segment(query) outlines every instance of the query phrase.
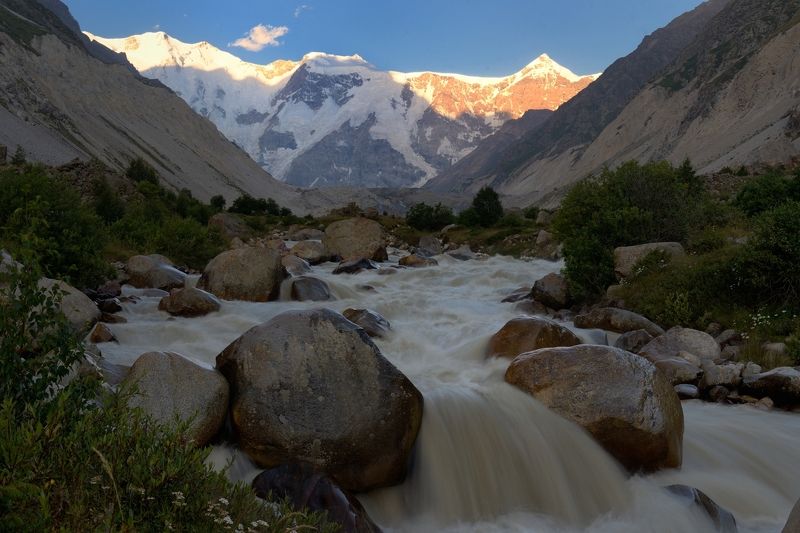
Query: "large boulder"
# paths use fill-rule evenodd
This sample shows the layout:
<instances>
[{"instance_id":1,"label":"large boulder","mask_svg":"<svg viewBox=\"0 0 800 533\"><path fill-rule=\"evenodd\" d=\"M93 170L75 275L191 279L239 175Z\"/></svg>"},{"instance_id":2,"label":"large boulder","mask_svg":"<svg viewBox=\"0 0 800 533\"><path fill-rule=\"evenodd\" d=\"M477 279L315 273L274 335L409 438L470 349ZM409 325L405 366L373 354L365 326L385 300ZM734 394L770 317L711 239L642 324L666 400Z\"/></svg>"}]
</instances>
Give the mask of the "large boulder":
<instances>
[{"instance_id":1,"label":"large boulder","mask_svg":"<svg viewBox=\"0 0 800 533\"><path fill-rule=\"evenodd\" d=\"M673 357L652 361L663 375L672 385L685 384L696 384L702 375L701 367L680 357Z\"/></svg>"},{"instance_id":2,"label":"large boulder","mask_svg":"<svg viewBox=\"0 0 800 533\"><path fill-rule=\"evenodd\" d=\"M581 340L567 328L549 319L538 317L521 317L513 319L505 324L490 340L487 349L487 355L514 358L520 354L542 348L572 346L580 344Z\"/></svg>"},{"instance_id":3,"label":"large boulder","mask_svg":"<svg viewBox=\"0 0 800 533\"><path fill-rule=\"evenodd\" d=\"M653 336L645 330L640 329L640 330L629 331L619 336L614 345L615 347L634 353L639 353L640 350L653 339Z\"/></svg>"},{"instance_id":4,"label":"large boulder","mask_svg":"<svg viewBox=\"0 0 800 533\"><path fill-rule=\"evenodd\" d=\"M574 322L576 327L583 328L595 328L602 329L619 333L625 333L638 330L643 330L654 337L664 334L664 330L660 327L643 316L627 310L610 307L603 308L595 308L586 313L576 316Z\"/></svg>"},{"instance_id":5,"label":"large boulder","mask_svg":"<svg viewBox=\"0 0 800 533\"><path fill-rule=\"evenodd\" d=\"M794 505L794 506L782 531L782 533L800 533L800 500Z\"/></svg>"},{"instance_id":6,"label":"large boulder","mask_svg":"<svg viewBox=\"0 0 800 533\"><path fill-rule=\"evenodd\" d=\"M293 276L298 276L309 272L312 270L310 264L305 260L293 255L284 255L281 259L282 266L286 269L287 272Z\"/></svg>"},{"instance_id":7,"label":"large boulder","mask_svg":"<svg viewBox=\"0 0 800 533\"><path fill-rule=\"evenodd\" d=\"M281 262L281 254L277 251L259 247L246 247L238 249L225 251L214 258L209 262L196 286L208 291L220 298L228 300L262 301L269 301L277 298L281 281L287 276Z\"/></svg>"},{"instance_id":8,"label":"large boulder","mask_svg":"<svg viewBox=\"0 0 800 533\"><path fill-rule=\"evenodd\" d=\"M246 240L253 232L240 217L232 213L225 212L221 212L211 216L208 222L208 228L217 229L224 238L229 241L235 238Z\"/></svg>"},{"instance_id":9,"label":"large boulder","mask_svg":"<svg viewBox=\"0 0 800 533\"><path fill-rule=\"evenodd\" d=\"M379 533L380 529L370 518L356 497L340 487L329 477L322 472L315 470L311 465L294 463L289 465L284 465L262 472L251 483L257 497L273 500L287 500L296 512L308 511L325 513L329 521L338 525L342 531L349 533Z\"/></svg>"},{"instance_id":10,"label":"large boulder","mask_svg":"<svg viewBox=\"0 0 800 533\"><path fill-rule=\"evenodd\" d=\"M429 257L442 254L443 252L443 247L440 240L435 235L424 235L419 239L418 246L416 251L418 255Z\"/></svg>"},{"instance_id":11,"label":"large boulder","mask_svg":"<svg viewBox=\"0 0 800 533\"><path fill-rule=\"evenodd\" d=\"M192 317L202 316L212 312L218 311L221 307L221 303L214 295L200 289L192 287L187 287L180 289L173 289L169 295L160 300L158 308L163 311L175 316Z\"/></svg>"},{"instance_id":12,"label":"large boulder","mask_svg":"<svg viewBox=\"0 0 800 533\"><path fill-rule=\"evenodd\" d=\"M299 228L301 229L296 229L289 232L289 239L295 241L316 240L320 240L324 238L325 232L318 229L312 228Z\"/></svg>"},{"instance_id":13,"label":"large boulder","mask_svg":"<svg viewBox=\"0 0 800 533\"><path fill-rule=\"evenodd\" d=\"M128 261L125 268L128 275L128 282L135 287L140 288L154 288L166 291L176 288L184 287L186 274L175 268L170 261L166 257L156 254L150 255L140 255L131 257Z\"/></svg>"},{"instance_id":14,"label":"large boulder","mask_svg":"<svg viewBox=\"0 0 800 533\"><path fill-rule=\"evenodd\" d=\"M378 313L369 309L359 309L349 308L343 311L343 316L357 325L363 328L370 337L379 338L383 338L391 330L391 326L388 320Z\"/></svg>"},{"instance_id":15,"label":"large boulder","mask_svg":"<svg viewBox=\"0 0 800 533\"><path fill-rule=\"evenodd\" d=\"M445 253L447 255L457 260L463 261L472 260L477 258L476 254L472 251L468 244L466 244Z\"/></svg>"},{"instance_id":16,"label":"large boulder","mask_svg":"<svg viewBox=\"0 0 800 533\"><path fill-rule=\"evenodd\" d=\"M268 468L291 462L306 462L329 474L348 490L364 491L401 482L405 476L410 456L421 422L423 397L411 382L385 358L363 330L339 314L327 309L287 312L249 330L217 356L217 366L232 385L231 419L242 449L260 466Z\"/></svg>"},{"instance_id":17,"label":"large boulder","mask_svg":"<svg viewBox=\"0 0 800 533\"><path fill-rule=\"evenodd\" d=\"M125 380L125 384L133 384L136 388L136 393L129 400L130 406L141 408L158 422L164 424L171 424L177 419L184 421L192 420L187 431L187 436L199 446L203 446L216 435L224 422L229 400L229 385L223 376L215 370L200 365L179 354L167 352L150 352L142 355L136 360Z\"/></svg>"},{"instance_id":18,"label":"large boulder","mask_svg":"<svg viewBox=\"0 0 800 533\"><path fill-rule=\"evenodd\" d=\"M745 377L742 381L741 391L745 394L758 398L769 397L778 405L800 405L800 370L790 367L779 367L768 371Z\"/></svg>"},{"instance_id":19,"label":"large boulder","mask_svg":"<svg viewBox=\"0 0 800 533\"><path fill-rule=\"evenodd\" d=\"M724 386L729 389L734 389L738 387L742 380L742 372L744 368L744 364L740 363L729 363L721 365L717 365L713 361L705 360L702 363L703 375L698 387L703 390L710 389L716 386Z\"/></svg>"},{"instance_id":20,"label":"large boulder","mask_svg":"<svg viewBox=\"0 0 800 533\"><path fill-rule=\"evenodd\" d=\"M54 288L62 293L60 308L74 332L80 335L84 334L89 331L92 327L99 319L102 313L91 299L82 292L66 283L62 281L48 278L41 278L38 282L38 288L45 290L50 290Z\"/></svg>"},{"instance_id":21,"label":"large boulder","mask_svg":"<svg viewBox=\"0 0 800 533\"><path fill-rule=\"evenodd\" d=\"M684 485L671 485L665 488L671 493L676 496L688 507L696 508L708 516L714 526L714 530L718 533L737 533L738 529L733 514L721 507L703 492L695 488Z\"/></svg>"},{"instance_id":22,"label":"large boulder","mask_svg":"<svg viewBox=\"0 0 800 533\"><path fill-rule=\"evenodd\" d=\"M661 252L671 258L680 257L684 256L685 252L681 244L676 242L661 242L659 243L651 243L632 246L619 247L614 250L614 254L615 274L620 278L625 278L630 276L633 272L635 265L649 254L653 252Z\"/></svg>"},{"instance_id":23,"label":"large boulder","mask_svg":"<svg viewBox=\"0 0 800 533\"><path fill-rule=\"evenodd\" d=\"M533 298L548 307L555 309L562 309L567 307L570 303L570 299L567 282L565 278L559 274L554 273L550 273L535 282L531 294Z\"/></svg>"},{"instance_id":24,"label":"large boulder","mask_svg":"<svg viewBox=\"0 0 800 533\"><path fill-rule=\"evenodd\" d=\"M386 250L386 240L383 228L378 222L364 218L352 218L331 223L325 230L325 235L323 242L330 255L340 256L343 260L351 260L361 258L366 258L378 261L384 261L388 258Z\"/></svg>"},{"instance_id":25,"label":"large boulder","mask_svg":"<svg viewBox=\"0 0 800 533\"><path fill-rule=\"evenodd\" d=\"M326 301L334 299L327 283L320 279L308 276L302 276L290 279L291 286L290 295L292 300L297 301Z\"/></svg>"},{"instance_id":26,"label":"large boulder","mask_svg":"<svg viewBox=\"0 0 800 533\"><path fill-rule=\"evenodd\" d=\"M291 254L307 261L311 264L314 265L328 261L330 258L330 254L322 242L310 240L299 242L291 248L290 253Z\"/></svg>"},{"instance_id":27,"label":"large boulder","mask_svg":"<svg viewBox=\"0 0 800 533\"><path fill-rule=\"evenodd\" d=\"M687 352L696 356L702 360L715 360L720 357L721 351L714 338L707 333L687 328L675 327L655 338L641 349L640 354L652 361L680 356L680 352Z\"/></svg>"},{"instance_id":28,"label":"large boulder","mask_svg":"<svg viewBox=\"0 0 800 533\"><path fill-rule=\"evenodd\" d=\"M630 471L649 471L680 466L682 458L683 414L678 396L672 386L650 362L634 354L613 347L593 345L581 345L564 348L547 348L523 354L513 360L505 375L506 381L530 394L553 410L587 430L604 448Z\"/></svg>"}]
</instances>

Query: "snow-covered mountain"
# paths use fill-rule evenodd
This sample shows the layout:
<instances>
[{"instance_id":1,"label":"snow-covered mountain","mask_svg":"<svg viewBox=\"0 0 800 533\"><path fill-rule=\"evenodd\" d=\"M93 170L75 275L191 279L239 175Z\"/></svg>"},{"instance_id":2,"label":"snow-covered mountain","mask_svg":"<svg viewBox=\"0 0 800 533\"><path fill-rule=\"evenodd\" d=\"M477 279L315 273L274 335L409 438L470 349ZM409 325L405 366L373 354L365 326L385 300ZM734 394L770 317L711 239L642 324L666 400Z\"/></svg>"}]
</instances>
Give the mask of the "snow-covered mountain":
<instances>
[{"instance_id":1,"label":"snow-covered mountain","mask_svg":"<svg viewBox=\"0 0 800 533\"><path fill-rule=\"evenodd\" d=\"M470 152L482 140L497 130L503 123L531 109L554 110L592 82L597 76L578 76L543 54L514 75L498 78L473 77L429 72L405 73L378 70L358 55L342 56L313 52L296 61L279 60L267 65L250 64L205 42L186 44L160 31L113 40L86 34L114 51L123 52L142 75L160 80L188 102L193 109L216 124L220 131L241 147L274 176L292 184L309 187L344 185L364 187L418 187Z\"/></svg>"}]
</instances>

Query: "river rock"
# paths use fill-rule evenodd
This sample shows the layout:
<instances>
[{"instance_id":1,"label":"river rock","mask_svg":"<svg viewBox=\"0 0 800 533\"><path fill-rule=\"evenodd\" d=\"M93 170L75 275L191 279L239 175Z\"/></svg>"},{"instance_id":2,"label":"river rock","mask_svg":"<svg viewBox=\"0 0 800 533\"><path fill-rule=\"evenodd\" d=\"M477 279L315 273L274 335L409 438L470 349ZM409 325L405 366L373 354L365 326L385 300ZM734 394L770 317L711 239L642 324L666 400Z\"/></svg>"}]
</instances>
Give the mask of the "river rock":
<instances>
[{"instance_id":1,"label":"river rock","mask_svg":"<svg viewBox=\"0 0 800 533\"><path fill-rule=\"evenodd\" d=\"M144 255L134 256L129 259L125 269L129 278L128 282L135 287L140 288L153 288L168 291L174 288L184 287L186 274L175 268L170 261L166 257L156 254L150 255Z\"/></svg>"},{"instance_id":2,"label":"river rock","mask_svg":"<svg viewBox=\"0 0 800 533\"><path fill-rule=\"evenodd\" d=\"M507 296L501 300L501 303L514 303L529 299L531 295L531 287L520 287Z\"/></svg>"},{"instance_id":3,"label":"river rock","mask_svg":"<svg viewBox=\"0 0 800 533\"><path fill-rule=\"evenodd\" d=\"M243 219L233 213L225 212L221 212L215 214L208 219L208 227L211 229L216 229L228 242L235 238L245 240L250 236L252 232Z\"/></svg>"},{"instance_id":4,"label":"river rock","mask_svg":"<svg viewBox=\"0 0 800 533\"><path fill-rule=\"evenodd\" d=\"M288 280L291 284L290 294L293 301L326 301L334 299L326 282L317 278L306 276L302 276Z\"/></svg>"},{"instance_id":5,"label":"river rock","mask_svg":"<svg viewBox=\"0 0 800 533\"><path fill-rule=\"evenodd\" d=\"M683 400L694 399L699 398L700 394L698 387L694 385L690 384L679 384L674 386L674 389L678 395L679 399Z\"/></svg>"},{"instance_id":6,"label":"river rock","mask_svg":"<svg viewBox=\"0 0 800 533\"><path fill-rule=\"evenodd\" d=\"M360 309L348 308L343 312L343 316L352 322L364 329L370 337L379 338L385 337L387 333L392 329L388 320L378 313L369 309Z\"/></svg>"},{"instance_id":7,"label":"river rock","mask_svg":"<svg viewBox=\"0 0 800 533\"><path fill-rule=\"evenodd\" d=\"M114 297L114 298L105 299L97 301L96 304L101 313L107 313L112 314L120 312L122 309L120 302L118 298Z\"/></svg>"},{"instance_id":8,"label":"river rock","mask_svg":"<svg viewBox=\"0 0 800 533\"><path fill-rule=\"evenodd\" d=\"M689 507L693 507L698 509L708 516L713 524L716 532L721 533L737 533L738 529L733 514L721 507L703 492L695 488L684 485L671 485L665 488L670 492L678 497Z\"/></svg>"},{"instance_id":9,"label":"river rock","mask_svg":"<svg viewBox=\"0 0 800 533\"><path fill-rule=\"evenodd\" d=\"M257 301L261 302L276 299L281 281L287 276L281 262L281 254L274 250L258 247L247 247L223 252L209 262L197 284L198 288L208 291L221 299L232 300Z\"/></svg>"},{"instance_id":10,"label":"river rock","mask_svg":"<svg viewBox=\"0 0 800 533\"><path fill-rule=\"evenodd\" d=\"M303 259L294 255L284 255L281 259L281 263L288 273L294 276L298 276L307 273L311 271L311 267L309 263Z\"/></svg>"},{"instance_id":11,"label":"river rock","mask_svg":"<svg viewBox=\"0 0 800 533\"><path fill-rule=\"evenodd\" d=\"M286 312L249 330L217 356L217 366L232 385L231 419L242 449L260 466L268 468L291 462L307 462L329 474L348 490L364 491L401 482L405 476L410 456L421 423L423 396L404 375L385 359L365 331L339 314L327 309Z\"/></svg>"},{"instance_id":12,"label":"river rock","mask_svg":"<svg viewBox=\"0 0 800 533\"><path fill-rule=\"evenodd\" d=\"M769 397L778 405L795 405L800 404L800 371L791 367L779 367L769 371L747 377L742 380L742 392L758 398Z\"/></svg>"},{"instance_id":13,"label":"river rock","mask_svg":"<svg viewBox=\"0 0 800 533\"><path fill-rule=\"evenodd\" d=\"M674 327L662 335L655 338L640 350L641 355L646 357L652 361L678 356L679 352L684 351L691 353L704 360L714 360L719 358L721 353L720 348L713 337L704 332L687 328Z\"/></svg>"},{"instance_id":14,"label":"river rock","mask_svg":"<svg viewBox=\"0 0 800 533\"><path fill-rule=\"evenodd\" d=\"M688 383L697 383L702 373L701 368L692 364L683 358L677 357L672 358L658 359L653 362L666 379L673 385Z\"/></svg>"},{"instance_id":15,"label":"river rock","mask_svg":"<svg viewBox=\"0 0 800 533\"><path fill-rule=\"evenodd\" d=\"M443 247L440 240L436 237L432 235L425 235L420 238L417 249L417 254L426 257L430 257L442 254L443 252Z\"/></svg>"},{"instance_id":16,"label":"river rock","mask_svg":"<svg viewBox=\"0 0 800 533\"><path fill-rule=\"evenodd\" d=\"M352 218L331 223L325 230L325 235L323 242L330 255L338 256L345 261L361 258L371 259L377 261L384 261L388 259L386 248L386 240L384 230L380 223L366 218Z\"/></svg>"},{"instance_id":17,"label":"river rock","mask_svg":"<svg viewBox=\"0 0 800 533\"><path fill-rule=\"evenodd\" d=\"M302 228L293 231L289 233L289 239L295 241L320 240L324 238L325 232L318 229L312 228Z\"/></svg>"},{"instance_id":18,"label":"river rock","mask_svg":"<svg viewBox=\"0 0 800 533\"><path fill-rule=\"evenodd\" d=\"M644 329L638 329L640 330L629 331L620 335L615 343L615 347L634 353L639 353L642 347L643 347L653 339L653 336Z\"/></svg>"},{"instance_id":19,"label":"river rock","mask_svg":"<svg viewBox=\"0 0 800 533\"><path fill-rule=\"evenodd\" d=\"M744 367L742 371L742 379L754 376L762 372L762 367L755 363L751 362L747 362Z\"/></svg>"},{"instance_id":20,"label":"river rock","mask_svg":"<svg viewBox=\"0 0 800 533\"><path fill-rule=\"evenodd\" d=\"M370 518L356 497L340 487L329 477L322 472L315 470L311 465L294 463L289 465L282 465L263 472L253 480L252 487L257 497L271 501L280 500L288 500L294 510L298 512L318 512L326 514L328 521L338 525L341 531L349 533L379 533L380 529Z\"/></svg>"},{"instance_id":21,"label":"river rock","mask_svg":"<svg viewBox=\"0 0 800 533\"><path fill-rule=\"evenodd\" d=\"M439 264L435 259L414 254L402 257L399 261L399 265L414 268L426 267L431 266L436 266Z\"/></svg>"},{"instance_id":22,"label":"river rock","mask_svg":"<svg viewBox=\"0 0 800 533\"><path fill-rule=\"evenodd\" d=\"M212 312L219 311L221 307L221 303L214 295L200 289L192 287L187 287L180 289L173 289L168 296L161 299L158 306L159 310L165 311L173 316L194 317L202 316Z\"/></svg>"},{"instance_id":23,"label":"river rock","mask_svg":"<svg viewBox=\"0 0 800 533\"><path fill-rule=\"evenodd\" d=\"M743 340L740 333L732 329L727 329L720 333L715 339L722 349L730 345L737 345L742 344Z\"/></svg>"},{"instance_id":24,"label":"river rock","mask_svg":"<svg viewBox=\"0 0 800 533\"><path fill-rule=\"evenodd\" d=\"M703 376L699 384L701 390L707 389L715 386L722 385L729 389L734 389L738 387L742 380L741 376L744 365L741 363L731 363L722 365L718 365L711 361L706 360L702 362Z\"/></svg>"},{"instance_id":25,"label":"river rock","mask_svg":"<svg viewBox=\"0 0 800 533\"><path fill-rule=\"evenodd\" d=\"M546 348L523 354L513 360L505 375L506 381L530 394L553 410L587 430L604 448L630 471L649 471L680 466L682 457L683 415L679 399L675 391L653 364L643 358L616 348L594 345L581 345L562 348Z\"/></svg>"},{"instance_id":26,"label":"river rock","mask_svg":"<svg viewBox=\"0 0 800 533\"><path fill-rule=\"evenodd\" d=\"M117 340L113 333L106 325L101 323L96 323L89 337L90 342L97 344L111 342L116 342Z\"/></svg>"},{"instance_id":27,"label":"river rock","mask_svg":"<svg viewBox=\"0 0 800 533\"><path fill-rule=\"evenodd\" d=\"M581 344L581 340L567 328L547 318L535 316L515 318L504 325L490 340L486 352L490 356L514 358L520 354L542 348L572 346Z\"/></svg>"},{"instance_id":28,"label":"river rock","mask_svg":"<svg viewBox=\"0 0 800 533\"><path fill-rule=\"evenodd\" d=\"M800 533L800 500L794 505L794 506L784 527L781 533Z\"/></svg>"},{"instance_id":29,"label":"river rock","mask_svg":"<svg viewBox=\"0 0 800 533\"><path fill-rule=\"evenodd\" d=\"M65 316L73 331L79 335L83 335L90 330L95 323L100 319L101 312L92 300L82 292L66 283L62 281L48 278L41 278L37 284L40 289L49 291L55 287L62 293L62 297L60 305L60 309Z\"/></svg>"},{"instance_id":30,"label":"river rock","mask_svg":"<svg viewBox=\"0 0 800 533\"><path fill-rule=\"evenodd\" d=\"M299 242L292 247L290 251L291 254L304 260L313 265L319 264L328 261L330 258L330 254L322 242L310 240Z\"/></svg>"},{"instance_id":31,"label":"river rock","mask_svg":"<svg viewBox=\"0 0 800 533\"><path fill-rule=\"evenodd\" d=\"M680 257L685 256L685 252L681 244L676 242L663 242L659 243L651 243L632 246L619 247L614 250L614 255L615 273L618 278L625 278L631 275L636 264L650 253L657 251L663 252L671 258Z\"/></svg>"},{"instance_id":32,"label":"river rock","mask_svg":"<svg viewBox=\"0 0 800 533\"><path fill-rule=\"evenodd\" d=\"M611 307L593 309L587 313L581 314L575 317L575 327L590 329L594 328L602 329L619 333L624 333L639 330L644 330L653 337L657 337L664 334L664 330L660 327L648 319L634 312Z\"/></svg>"},{"instance_id":33,"label":"river rock","mask_svg":"<svg viewBox=\"0 0 800 533\"><path fill-rule=\"evenodd\" d=\"M531 294L534 299L551 308L556 309L566 308L570 304L570 300L567 283L564 277L559 274L554 273L550 273L535 282Z\"/></svg>"},{"instance_id":34,"label":"river rock","mask_svg":"<svg viewBox=\"0 0 800 533\"><path fill-rule=\"evenodd\" d=\"M721 385L717 385L712 387L706 391L709 401L719 403L725 403L728 398L730 394L730 390L726 387Z\"/></svg>"},{"instance_id":35,"label":"river rock","mask_svg":"<svg viewBox=\"0 0 800 533\"><path fill-rule=\"evenodd\" d=\"M137 392L129 400L130 406L141 408L158 422L164 424L172 424L176 416L183 421L193 419L187 430L187 436L199 446L203 446L218 433L224 421L228 406L229 392L228 383L220 373L213 369L201 366L179 354L167 352L150 352L140 356L133 365L125 380L126 384L135 384Z\"/></svg>"},{"instance_id":36,"label":"river rock","mask_svg":"<svg viewBox=\"0 0 800 533\"><path fill-rule=\"evenodd\" d=\"M460 247L446 252L446 255L458 260L463 261L472 260L477 258L476 254L472 251L468 245L464 245Z\"/></svg>"},{"instance_id":37,"label":"river rock","mask_svg":"<svg viewBox=\"0 0 800 533\"><path fill-rule=\"evenodd\" d=\"M353 260L341 262L333 271L333 274L356 274L364 270L376 270L380 267L378 264L368 259L362 258Z\"/></svg>"}]
</instances>

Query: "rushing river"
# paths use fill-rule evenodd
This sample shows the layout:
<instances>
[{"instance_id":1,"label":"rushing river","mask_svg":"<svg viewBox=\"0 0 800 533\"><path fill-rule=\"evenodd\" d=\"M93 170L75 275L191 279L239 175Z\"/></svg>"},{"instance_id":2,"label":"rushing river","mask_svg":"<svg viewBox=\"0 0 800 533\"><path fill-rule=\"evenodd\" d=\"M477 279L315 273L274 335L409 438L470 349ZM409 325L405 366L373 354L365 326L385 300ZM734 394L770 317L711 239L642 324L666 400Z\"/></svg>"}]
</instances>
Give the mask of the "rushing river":
<instances>
[{"instance_id":1,"label":"rushing river","mask_svg":"<svg viewBox=\"0 0 800 533\"><path fill-rule=\"evenodd\" d=\"M794 502L800 497L800 415L684 401L685 420L684 457L682 469L629 479L615 462L578 427L565 421L528 396L503 382L507 359L485 360L484 350L489 337L520 311L499 301L510 292L562 267L559 263L541 261L527 262L500 257L464 262L441 256L439 267L401 270L395 275L381 276L372 271L334 277L332 264L321 265L311 274L327 281L338 300L323 303L273 302L268 303L224 302L221 312L198 318L173 318L157 310L158 298L144 298L123 308L129 323L110 326L120 343L100 345L111 362L130 364L141 354L149 350L175 351L213 366L216 355L246 330L286 310L325 306L341 312L348 307L367 307L389 319L394 330L389 338L376 341L383 354L412 380L425 397L424 415L413 469L403 485L360 496L371 517L387 531L506 532L510 531L677 532L712 531L709 521L697 511L690 510L660 487L678 482L697 487L735 515L741 532L780 532ZM236 458L229 475L247 482L259 471L231 447L219 447L211 459L222 465L233 453ZM603 342L604 332L575 330L588 342ZM141 294L127 286L125 294Z\"/></svg>"}]
</instances>

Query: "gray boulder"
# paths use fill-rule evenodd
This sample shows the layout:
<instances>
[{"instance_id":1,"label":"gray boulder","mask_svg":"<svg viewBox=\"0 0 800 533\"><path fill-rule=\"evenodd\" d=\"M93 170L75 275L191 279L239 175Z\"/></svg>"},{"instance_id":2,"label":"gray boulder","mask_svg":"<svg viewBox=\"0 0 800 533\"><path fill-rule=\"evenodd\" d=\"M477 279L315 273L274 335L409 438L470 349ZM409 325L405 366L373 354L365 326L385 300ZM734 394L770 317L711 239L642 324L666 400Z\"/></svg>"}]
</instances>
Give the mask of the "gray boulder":
<instances>
[{"instance_id":1,"label":"gray boulder","mask_svg":"<svg viewBox=\"0 0 800 533\"><path fill-rule=\"evenodd\" d=\"M570 303L570 299L567 282L564 277L559 274L554 273L550 273L535 282L531 294L533 298L548 307L555 309L562 309L567 307Z\"/></svg>"},{"instance_id":2,"label":"gray boulder","mask_svg":"<svg viewBox=\"0 0 800 533\"><path fill-rule=\"evenodd\" d=\"M197 284L198 288L208 291L220 298L228 300L262 301L269 301L277 298L281 281L286 277L286 273L282 265L280 252L266 248L256 247L246 247L238 249L225 251L214 258L209 262Z\"/></svg>"},{"instance_id":3,"label":"gray boulder","mask_svg":"<svg viewBox=\"0 0 800 533\"><path fill-rule=\"evenodd\" d=\"M214 295L197 288L189 287L179 289L173 289L169 295L160 300L158 308L174 316L191 317L202 316L212 312L218 311L221 307L221 303Z\"/></svg>"},{"instance_id":4,"label":"gray boulder","mask_svg":"<svg viewBox=\"0 0 800 533\"><path fill-rule=\"evenodd\" d=\"M307 273L311 271L311 267L309 263L303 259L294 255L286 255L281 258L281 263L288 273L294 276L298 276Z\"/></svg>"},{"instance_id":5,"label":"gray boulder","mask_svg":"<svg viewBox=\"0 0 800 533\"><path fill-rule=\"evenodd\" d=\"M60 305L60 309L65 316L73 331L78 335L82 335L89 331L92 327L99 319L102 313L91 299L82 292L66 283L62 281L48 278L41 278L38 282L39 289L50 290L55 288L62 293L62 299Z\"/></svg>"},{"instance_id":6,"label":"gray boulder","mask_svg":"<svg viewBox=\"0 0 800 533\"><path fill-rule=\"evenodd\" d=\"M289 253L302 259L313 265L319 264L328 261L331 255L322 242L310 240L299 242L290 249Z\"/></svg>"},{"instance_id":7,"label":"gray boulder","mask_svg":"<svg viewBox=\"0 0 800 533\"><path fill-rule=\"evenodd\" d=\"M776 405L800 405L800 370L790 367L779 367L769 371L745 377L742 382L741 392L757 398L770 397Z\"/></svg>"},{"instance_id":8,"label":"gray boulder","mask_svg":"<svg viewBox=\"0 0 800 533\"><path fill-rule=\"evenodd\" d=\"M153 288L168 291L174 288L179 288L185 285L186 274L175 268L170 261L166 257L156 254L144 255L134 256L129 259L125 269L128 275L128 282L135 287L140 288Z\"/></svg>"},{"instance_id":9,"label":"gray boulder","mask_svg":"<svg viewBox=\"0 0 800 533\"><path fill-rule=\"evenodd\" d=\"M297 301L326 301L334 299L327 283L320 279L308 276L299 276L288 281L291 285L290 295L292 300Z\"/></svg>"},{"instance_id":10,"label":"gray boulder","mask_svg":"<svg viewBox=\"0 0 800 533\"><path fill-rule=\"evenodd\" d=\"M654 337L664 334L664 330L660 327L643 316L628 310L610 307L592 309L587 313L581 314L575 317L575 326L581 328L585 328L589 329L594 328L602 329L619 333L624 333L639 330L644 330L649 334Z\"/></svg>"},{"instance_id":11,"label":"gray boulder","mask_svg":"<svg viewBox=\"0 0 800 533\"><path fill-rule=\"evenodd\" d=\"M679 352L686 351L696 356L703 360L714 360L719 359L721 352L720 348L713 337L704 332L687 328L674 327L662 335L655 338L640 350L640 355L646 357L652 361L679 356Z\"/></svg>"},{"instance_id":12,"label":"gray boulder","mask_svg":"<svg viewBox=\"0 0 800 533\"><path fill-rule=\"evenodd\" d=\"M332 256L337 256L346 261L361 258L371 259L377 261L387 261L386 242L385 233L380 223L366 218L352 218L331 223L325 230L325 236L322 241L328 251Z\"/></svg>"},{"instance_id":13,"label":"gray boulder","mask_svg":"<svg viewBox=\"0 0 800 533\"><path fill-rule=\"evenodd\" d=\"M486 352L487 356L514 358L521 354L542 348L570 346L581 344L581 340L567 328L554 321L543 317L534 316L516 318L508 322L496 333L490 339Z\"/></svg>"},{"instance_id":14,"label":"gray boulder","mask_svg":"<svg viewBox=\"0 0 800 533\"><path fill-rule=\"evenodd\" d=\"M732 513L721 507L703 492L695 488L684 485L671 485L665 488L680 499L688 507L694 507L707 515L713 524L717 533L737 533L738 530L735 518Z\"/></svg>"},{"instance_id":15,"label":"gray boulder","mask_svg":"<svg viewBox=\"0 0 800 533\"><path fill-rule=\"evenodd\" d=\"M615 343L615 347L634 353L639 353L640 350L653 339L653 336L645 330L639 329L640 330L629 331L620 335Z\"/></svg>"},{"instance_id":16,"label":"gray boulder","mask_svg":"<svg viewBox=\"0 0 800 533\"><path fill-rule=\"evenodd\" d=\"M379 338L383 338L391 330L391 326L388 320L378 313L369 309L357 309L349 308L343 311L343 316L352 322L364 329L370 337Z\"/></svg>"},{"instance_id":17,"label":"gray boulder","mask_svg":"<svg viewBox=\"0 0 800 533\"><path fill-rule=\"evenodd\" d=\"M443 248L439 239L432 235L425 235L420 238L417 249L417 254L428 257L443 254Z\"/></svg>"}]
</instances>

